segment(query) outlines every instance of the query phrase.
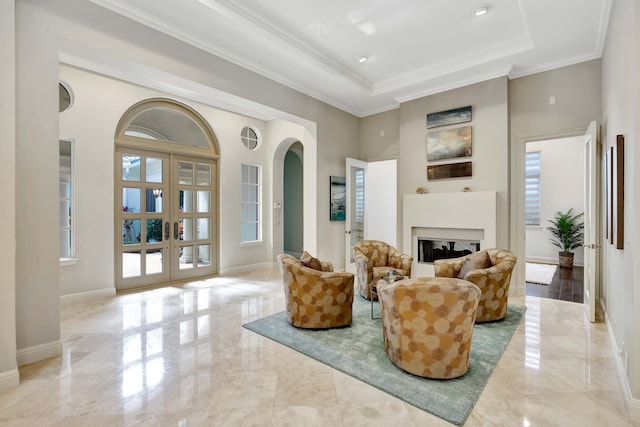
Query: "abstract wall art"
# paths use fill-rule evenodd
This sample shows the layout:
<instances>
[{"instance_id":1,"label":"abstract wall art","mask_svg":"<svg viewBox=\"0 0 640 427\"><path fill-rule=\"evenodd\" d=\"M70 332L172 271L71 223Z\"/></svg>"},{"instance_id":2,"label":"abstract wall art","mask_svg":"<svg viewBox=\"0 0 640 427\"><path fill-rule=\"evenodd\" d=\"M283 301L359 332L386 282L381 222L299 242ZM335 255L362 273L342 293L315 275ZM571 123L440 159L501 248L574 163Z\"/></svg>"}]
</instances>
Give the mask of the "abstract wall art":
<instances>
[{"instance_id":1,"label":"abstract wall art","mask_svg":"<svg viewBox=\"0 0 640 427\"><path fill-rule=\"evenodd\" d=\"M472 155L472 126L459 127L461 128L450 129L428 133L426 147L428 161L432 161L455 158L468 157Z\"/></svg>"},{"instance_id":2,"label":"abstract wall art","mask_svg":"<svg viewBox=\"0 0 640 427\"><path fill-rule=\"evenodd\" d=\"M462 162L460 163L455 163L427 166L427 179L432 180L452 178L465 177L472 176L472 162Z\"/></svg>"},{"instance_id":3,"label":"abstract wall art","mask_svg":"<svg viewBox=\"0 0 640 427\"><path fill-rule=\"evenodd\" d=\"M472 119L472 107L469 106L458 108L444 111L427 114L427 129L461 123L470 122Z\"/></svg>"}]
</instances>

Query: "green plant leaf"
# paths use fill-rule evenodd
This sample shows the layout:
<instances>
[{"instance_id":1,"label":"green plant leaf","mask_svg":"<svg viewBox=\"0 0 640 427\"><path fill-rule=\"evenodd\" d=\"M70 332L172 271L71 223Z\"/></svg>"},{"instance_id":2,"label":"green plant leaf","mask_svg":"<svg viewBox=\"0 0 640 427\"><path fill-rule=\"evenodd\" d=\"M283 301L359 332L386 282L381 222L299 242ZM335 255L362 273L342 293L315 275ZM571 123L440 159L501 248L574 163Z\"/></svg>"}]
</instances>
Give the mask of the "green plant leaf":
<instances>
[{"instance_id":1,"label":"green plant leaf","mask_svg":"<svg viewBox=\"0 0 640 427\"><path fill-rule=\"evenodd\" d=\"M557 211L552 219L548 220L552 225L546 228L551 232L550 242L557 247L563 252L570 252L582 246L584 237L584 223L582 220L584 213L574 213L573 207L566 212Z\"/></svg>"}]
</instances>

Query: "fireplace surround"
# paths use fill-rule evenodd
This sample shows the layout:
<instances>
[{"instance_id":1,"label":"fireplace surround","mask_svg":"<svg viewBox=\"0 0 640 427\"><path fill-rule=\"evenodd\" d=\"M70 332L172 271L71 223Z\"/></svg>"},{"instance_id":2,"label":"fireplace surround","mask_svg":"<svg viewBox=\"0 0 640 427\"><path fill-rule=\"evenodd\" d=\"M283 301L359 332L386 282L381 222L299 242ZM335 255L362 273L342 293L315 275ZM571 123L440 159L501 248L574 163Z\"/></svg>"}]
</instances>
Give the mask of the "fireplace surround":
<instances>
[{"instance_id":1,"label":"fireplace surround","mask_svg":"<svg viewBox=\"0 0 640 427\"><path fill-rule=\"evenodd\" d=\"M413 194L403 195L403 251L411 253L414 258L413 271L412 277L434 276L434 268L432 262L420 262L420 240L446 241L458 241L474 242L472 246L479 250L496 247L497 241L497 191L479 191L475 192ZM454 246L454 250L463 250L458 248Z\"/></svg>"}]
</instances>

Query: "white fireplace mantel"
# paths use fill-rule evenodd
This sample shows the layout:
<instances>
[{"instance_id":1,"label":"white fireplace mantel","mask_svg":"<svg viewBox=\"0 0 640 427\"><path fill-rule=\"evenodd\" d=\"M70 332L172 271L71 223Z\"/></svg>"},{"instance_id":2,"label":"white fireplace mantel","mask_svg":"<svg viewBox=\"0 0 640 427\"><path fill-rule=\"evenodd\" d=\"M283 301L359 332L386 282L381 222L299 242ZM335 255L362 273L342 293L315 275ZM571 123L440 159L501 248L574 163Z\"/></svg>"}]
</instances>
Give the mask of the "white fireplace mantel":
<instances>
[{"instance_id":1,"label":"white fireplace mantel","mask_svg":"<svg viewBox=\"0 0 640 427\"><path fill-rule=\"evenodd\" d=\"M417 263L417 237L454 238L468 238L480 240L480 249L494 248L497 243L497 191L479 191L475 192L413 194L403 195L403 252L411 252L414 258L412 276L434 276L432 264Z\"/></svg>"}]
</instances>

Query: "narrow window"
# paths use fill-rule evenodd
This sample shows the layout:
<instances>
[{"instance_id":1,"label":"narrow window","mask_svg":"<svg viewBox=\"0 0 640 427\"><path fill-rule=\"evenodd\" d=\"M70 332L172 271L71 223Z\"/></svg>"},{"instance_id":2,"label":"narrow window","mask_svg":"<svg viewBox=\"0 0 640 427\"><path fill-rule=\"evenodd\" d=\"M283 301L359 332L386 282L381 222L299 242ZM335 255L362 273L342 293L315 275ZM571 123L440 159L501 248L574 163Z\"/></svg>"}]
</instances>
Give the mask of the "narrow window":
<instances>
[{"instance_id":1,"label":"narrow window","mask_svg":"<svg viewBox=\"0 0 640 427\"><path fill-rule=\"evenodd\" d=\"M241 242L248 242L257 241L261 240L260 213L260 167L255 165L246 165L242 164L242 202L241 225Z\"/></svg>"},{"instance_id":2,"label":"narrow window","mask_svg":"<svg viewBox=\"0 0 640 427\"><path fill-rule=\"evenodd\" d=\"M527 226L540 226L540 207L541 203L540 182L540 152L538 151L526 153L526 171L525 192L526 196L525 207L525 220Z\"/></svg>"},{"instance_id":3,"label":"narrow window","mask_svg":"<svg viewBox=\"0 0 640 427\"><path fill-rule=\"evenodd\" d=\"M73 145L71 140L59 140L59 168L60 224L60 259L69 259L74 257L73 214L72 216L73 198L73 190L72 149Z\"/></svg>"}]
</instances>

